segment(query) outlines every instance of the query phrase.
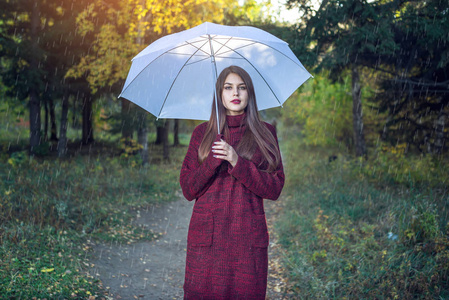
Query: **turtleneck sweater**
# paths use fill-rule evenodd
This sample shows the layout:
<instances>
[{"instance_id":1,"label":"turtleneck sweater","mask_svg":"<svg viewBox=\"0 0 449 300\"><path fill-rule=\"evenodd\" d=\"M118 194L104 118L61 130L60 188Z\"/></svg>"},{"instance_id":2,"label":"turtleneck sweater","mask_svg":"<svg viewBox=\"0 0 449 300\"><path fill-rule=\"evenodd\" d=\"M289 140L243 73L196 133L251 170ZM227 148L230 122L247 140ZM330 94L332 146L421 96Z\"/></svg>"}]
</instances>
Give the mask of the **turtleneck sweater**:
<instances>
[{"instance_id":1,"label":"turtleneck sweater","mask_svg":"<svg viewBox=\"0 0 449 300\"><path fill-rule=\"evenodd\" d=\"M228 115L226 117L226 123L228 127L230 135L229 134L229 139L228 143L235 148L238 144L243 134L246 127L244 123L244 121L246 117L246 113L242 113L244 114L234 116Z\"/></svg>"},{"instance_id":2,"label":"turtleneck sweater","mask_svg":"<svg viewBox=\"0 0 449 300\"><path fill-rule=\"evenodd\" d=\"M188 150L181 169L180 180L183 193L187 200L195 200L187 238L186 271L184 289L184 299L265 299L267 279L268 261L267 250L269 239L264 211L263 198L277 200L282 189L284 181L282 162L274 172L269 173L258 168L263 165L264 159L258 149L250 161L239 156L234 168L226 161L213 157L212 150L202 163L198 163L198 150L208 123L203 123L196 127L192 135ZM246 127L245 122L246 114L234 116L226 116L226 125L230 131L226 141L235 149L242 137ZM274 127L267 123L264 123L272 134L277 139ZM224 139L224 135L217 135L216 140Z\"/></svg>"}]
</instances>

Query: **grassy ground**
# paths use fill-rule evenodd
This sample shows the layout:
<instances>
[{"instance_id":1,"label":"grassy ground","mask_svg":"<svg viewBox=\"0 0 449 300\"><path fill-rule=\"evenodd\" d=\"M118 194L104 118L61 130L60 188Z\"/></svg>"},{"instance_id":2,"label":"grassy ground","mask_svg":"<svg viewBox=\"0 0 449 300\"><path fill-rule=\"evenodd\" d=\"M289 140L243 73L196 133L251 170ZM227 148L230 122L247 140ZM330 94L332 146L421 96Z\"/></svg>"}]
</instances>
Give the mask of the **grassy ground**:
<instances>
[{"instance_id":1,"label":"grassy ground","mask_svg":"<svg viewBox=\"0 0 449 300\"><path fill-rule=\"evenodd\" d=\"M283 158L285 162L287 180L284 192L285 210L276 227L285 251L285 262L289 271L290 287L299 299L409 299L413 298L432 299L449 299L449 261L448 218L447 161L433 163L425 158L416 163L428 164L420 170L412 166L406 171L405 158L400 165L397 156L379 154L369 161L361 161L340 155L337 149L301 146L300 134L290 132L283 140ZM339 156L331 162L333 155Z\"/></svg>"},{"instance_id":2,"label":"grassy ground","mask_svg":"<svg viewBox=\"0 0 449 300\"><path fill-rule=\"evenodd\" d=\"M448 162L430 157L408 157L398 149L386 149L385 153L369 153L372 158L365 163L340 154L338 150L302 146L299 133L290 130L285 136L280 135L287 180L283 195L286 207L276 226L285 254L291 288L298 298L309 299L349 298L360 299L372 299L449 298L448 181ZM110 140L83 147L76 143L71 144L70 159L59 160L50 154L47 158L30 160L23 149L27 144L26 135L20 130L13 136L2 136L0 163L0 294L6 298L39 299L91 298L102 295L102 287L86 271L92 242L98 240L131 243L137 240L158 238L158 234L130 224L134 212L154 203L172 200L177 197L179 169L187 147L171 148L171 162L162 161L161 147L150 146L151 163L144 168L140 167L138 156L123 151L118 141ZM188 144L189 136L181 135L181 144ZM339 158L330 161L335 154Z\"/></svg>"},{"instance_id":3,"label":"grassy ground","mask_svg":"<svg viewBox=\"0 0 449 300\"><path fill-rule=\"evenodd\" d=\"M90 298L101 295L101 286L85 270L88 265L87 258L93 241L115 241L121 243L130 243L143 239L150 240L158 237L158 233L131 225L131 219L135 212L152 204L177 199L179 188L179 170L187 147L170 148L171 158L169 162L162 160L161 146L150 145L150 164L141 168L138 156L122 151L118 142L100 142L89 146L81 147L73 142L70 153L72 157L60 161L51 155L45 158L29 159L25 151L8 153L5 148L0 163L0 293L4 298L25 299L45 299ZM189 136L181 136L181 143L187 144Z\"/></svg>"}]
</instances>

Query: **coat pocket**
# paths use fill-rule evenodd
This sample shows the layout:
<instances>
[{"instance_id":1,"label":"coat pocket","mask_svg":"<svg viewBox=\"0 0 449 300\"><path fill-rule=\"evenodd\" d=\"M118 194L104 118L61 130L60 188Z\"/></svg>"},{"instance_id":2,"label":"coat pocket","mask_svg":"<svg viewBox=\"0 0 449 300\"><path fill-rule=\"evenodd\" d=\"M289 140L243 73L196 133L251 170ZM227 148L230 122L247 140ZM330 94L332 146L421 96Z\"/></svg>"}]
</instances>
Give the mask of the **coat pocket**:
<instances>
[{"instance_id":1,"label":"coat pocket","mask_svg":"<svg viewBox=\"0 0 449 300\"><path fill-rule=\"evenodd\" d=\"M252 220L252 224L254 237L254 247L256 247L267 248L269 244L269 237L266 220L265 215L265 214L261 215L254 215Z\"/></svg>"},{"instance_id":2,"label":"coat pocket","mask_svg":"<svg viewBox=\"0 0 449 300\"><path fill-rule=\"evenodd\" d=\"M189 228L187 240L189 246L202 247L212 246L213 228L214 228L213 223L213 215L210 213L205 213L205 214L193 212L190 223Z\"/></svg>"}]
</instances>

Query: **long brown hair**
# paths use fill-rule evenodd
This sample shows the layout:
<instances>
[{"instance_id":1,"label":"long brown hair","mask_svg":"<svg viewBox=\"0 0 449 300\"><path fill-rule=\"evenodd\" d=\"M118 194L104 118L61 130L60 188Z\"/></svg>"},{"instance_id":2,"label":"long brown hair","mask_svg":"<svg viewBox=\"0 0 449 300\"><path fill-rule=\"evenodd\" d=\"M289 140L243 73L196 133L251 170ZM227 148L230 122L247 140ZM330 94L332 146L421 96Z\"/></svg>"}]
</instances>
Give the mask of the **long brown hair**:
<instances>
[{"instance_id":1,"label":"long brown hair","mask_svg":"<svg viewBox=\"0 0 449 300\"><path fill-rule=\"evenodd\" d=\"M226 120L226 109L222 102L222 94L225 81L228 75L232 73L240 76L244 82L246 86L248 94L248 103L245 109L246 115L244 122L245 126L245 131L239 143L236 148L236 152L245 159L250 160L255 152L257 147L259 148L263 157L268 164L268 168L264 171L270 172L274 171L278 167L280 160L280 155L276 139L270 131L262 122L258 111L254 87L250 76L245 70L237 66L231 66L224 69L220 74L216 83L216 89L218 100L218 112L220 123L221 133L225 136L225 140L229 140L229 129ZM216 115L215 96L212 105L212 110L210 118L198 152L200 164L204 161L210 152L218 131Z\"/></svg>"}]
</instances>

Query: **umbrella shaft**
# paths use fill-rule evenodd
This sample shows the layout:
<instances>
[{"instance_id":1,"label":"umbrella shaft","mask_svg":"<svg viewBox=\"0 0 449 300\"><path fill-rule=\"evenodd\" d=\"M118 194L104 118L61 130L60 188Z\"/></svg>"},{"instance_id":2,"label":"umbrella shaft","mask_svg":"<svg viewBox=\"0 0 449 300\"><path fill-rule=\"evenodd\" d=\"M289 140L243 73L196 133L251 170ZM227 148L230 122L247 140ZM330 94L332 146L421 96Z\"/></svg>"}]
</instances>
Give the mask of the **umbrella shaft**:
<instances>
[{"instance_id":1,"label":"umbrella shaft","mask_svg":"<svg viewBox=\"0 0 449 300\"><path fill-rule=\"evenodd\" d=\"M210 35L208 35L209 42L210 46L211 54L211 61L213 77L214 78L213 83L215 99L216 116L217 120L217 124L218 134L220 134L220 124L219 120L218 101L218 97L216 88L217 74L217 69L215 60L215 56Z\"/></svg>"}]
</instances>

